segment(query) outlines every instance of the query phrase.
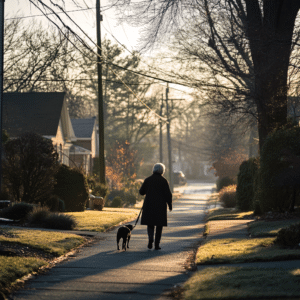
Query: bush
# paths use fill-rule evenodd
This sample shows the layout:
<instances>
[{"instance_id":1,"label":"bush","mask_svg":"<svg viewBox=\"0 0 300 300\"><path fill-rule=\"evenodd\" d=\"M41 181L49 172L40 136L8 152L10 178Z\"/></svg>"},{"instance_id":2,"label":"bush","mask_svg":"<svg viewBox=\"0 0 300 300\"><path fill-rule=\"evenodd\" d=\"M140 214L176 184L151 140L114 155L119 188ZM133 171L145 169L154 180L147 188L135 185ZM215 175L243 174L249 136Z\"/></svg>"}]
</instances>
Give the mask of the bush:
<instances>
[{"instance_id":1,"label":"bush","mask_svg":"<svg viewBox=\"0 0 300 300\"><path fill-rule=\"evenodd\" d=\"M237 207L242 211L248 211L254 209L254 182L256 174L258 170L258 159L254 158L250 158L249 160L243 162L240 167L237 179L236 197L237 203Z\"/></svg>"},{"instance_id":2,"label":"bush","mask_svg":"<svg viewBox=\"0 0 300 300\"><path fill-rule=\"evenodd\" d=\"M237 204L236 197L236 185L229 185L231 186L227 186L221 189L219 193L219 199L222 204L223 207L227 208L231 208L236 207L236 202Z\"/></svg>"},{"instance_id":3,"label":"bush","mask_svg":"<svg viewBox=\"0 0 300 300\"><path fill-rule=\"evenodd\" d=\"M38 225L43 226L45 220L51 213L48 207L34 207L33 211L30 212L27 217L27 220L30 225Z\"/></svg>"},{"instance_id":4,"label":"bush","mask_svg":"<svg viewBox=\"0 0 300 300\"><path fill-rule=\"evenodd\" d=\"M24 220L33 210L35 205L26 203L20 202L22 203L17 203L9 207L3 209L0 213L1 217L2 217L15 220Z\"/></svg>"},{"instance_id":5,"label":"bush","mask_svg":"<svg viewBox=\"0 0 300 300\"><path fill-rule=\"evenodd\" d=\"M58 167L58 155L54 149L52 141L34 133L26 133L17 138L7 141L4 146L5 155L3 161L3 176L4 182L14 200L29 203L37 203L51 195L55 181L53 180Z\"/></svg>"},{"instance_id":6,"label":"bush","mask_svg":"<svg viewBox=\"0 0 300 300\"><path fill-rule=\"evenodd\" d=\"M74 217L70 215L67 215L59 213L52 213L48 215L44 221L44 227L50 229L70 230L73 230L77 225L77 223Z\"/></svg>"},{"instance_id":7,"label":"bush","mask_svg":"<svg viewBox=\"0 0 300 300\"><path fill-rule=\"evenodd\" d=\"M112 200L111 205L111 207L117 208L118 207L122 207L122 199L118 196L117 196Z\"/></svg>"},{"instance_id":8,"label":"bush","mask_svg":"<svg viewBox=\"0 0 300 300\"><path fill-rule=\"evenodd\" d=\"M285 211L292 208L291 196L293 191L290 189L288 190L289 185L295 180L294 176L286 176L294 170L288 167L293 164L292 158L300 155L300 129L297 125L292 127L287 127L279 129L270 134L265 141L260 156L260 167L259 172L260 180L258 184L258 191L257 198L263 213L274 210L277 211ZM295 164L294 169L297 169ZM290 153L287 156L286 153ZM298 167L298 172L300 171Z\"/></svg>"},{"instance_id":9,"label":"bush","mask_svg":"<svg viewBox=\"0 0 300 300\"><path fill-rule=\"evenodd\" d=\"M56 184L54 187L54 194L64 201L66 211L74 212L79 211L84 211L86 203L89 195L88 191L89 191L87 180L84 174L79 171L80 170L75 169L71 169L69 166L61 165L56 175Z\"/></svg>"},{"instance_id":10,"label":"bush","mask_svg":"<svg viewBox=\"0 0 300 300\"><path fill-rule=\"evenodd\" d=\"M300 223L289 226L289 227L281 229L278 233L276 240L276 243L283 246L298 246L300 243Z\"/></svg>"},{"instance_id":11,"label":"bush","mask_svg":"<svg viewBox=\"0 0 300 300\"><path fill-rule=\"evenodd\" d=\"M92 190L92 194L95 196L99 196L104 198L107 195L108 191L108 186L104 184L98 183L97 182L95 186Z\"/></svg>"},{"instance_id":12,"label":"bush","mask_svg":"<svg viewBox=\"0 0 300 300\"><path fill-rule=\"evenodd\" d=\"M136 196L129 192L125 192L125 190L113 190L107 195L106 199L109 201L106 201L106 202L108 206L110 201L111 203L115 197L120 197L123 203L125 203L126 206L130 205L134 205L135 204L137 199Z\"/></svg>"},{"instance_id":13,"label":"bush","mask_svg":"<svg viewBox=\"0 0 300 300\"><path fill-rule=\"evenodd\" d=\"M228 177L221 177L223 178L219 178L216 183L217 187L217 192L218 192L223 188L227 186L229 186L235 184L235 182L232 178Z\"/></svg>"}]
</instances>

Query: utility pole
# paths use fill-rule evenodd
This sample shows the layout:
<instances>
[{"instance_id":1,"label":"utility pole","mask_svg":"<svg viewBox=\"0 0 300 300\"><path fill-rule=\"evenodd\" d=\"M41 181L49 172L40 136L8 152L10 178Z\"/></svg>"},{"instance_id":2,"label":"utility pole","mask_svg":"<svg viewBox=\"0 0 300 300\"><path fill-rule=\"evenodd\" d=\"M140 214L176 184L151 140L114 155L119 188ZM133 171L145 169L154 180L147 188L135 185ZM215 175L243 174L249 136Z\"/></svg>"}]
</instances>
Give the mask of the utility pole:
<instances>
[{"instance_id":1,"label":"utility pole","mask_svg":"<svg viewBox=\"0 0 300 300\"><path fill-rule=\"evenodd\" d=\"M162 125L162 121L160 118L160 163L163 163L163 140L162 129L163 123ZM162 99L160 111L160 115L162 118L163 102L163 96L162 94Z\"/></svg>"},{"instance_id":2,"label":"utility pole","mask_svg":"<svg viewBox=\"0 0 300 300\"><path fill-rule=\"evenodd\" d=\"M101 31L100 22L102 21L102 17L100 9L100 0L96 0L96 17L97 27L96 25L97 33L97 60L98 82L98 116L99 138L99 171L100 183L105 184L106 180L105 179L105 171L104 136L104 122L103 101L102 78L102 59L101 36Z\"/></svg>"},{"instance_id":3,"label":"utility pole","mask_svg":"<svg viewBox=\"0 0 300 300\"><path fill-rule=\"evenodd\" d=\"M4 4L5 0L0 0L0 19L1 17L0 24L0 33L1 37L0 39L1 43L0 48L0 192L2 192L2 147L3 149L2 140L2 128L3 102L3 82L4 58L3 60L4 52Z\"/></svg>"},{"instance_id":4,"label":"utility pole","mask_svg":"<svg viewBox=\"0 0 300 300\"><path fill-rule=\"evenodd\" d=\"M167 131L168 147L168 151L169 169L169 173L170 187L172 194L173 192L173 175L172 156L171 142L170 133L170 120L169 113L168 98L169 88L169 84L167 84L166 93L166 104L167 122Z\"/></svg>"}]
</instances>

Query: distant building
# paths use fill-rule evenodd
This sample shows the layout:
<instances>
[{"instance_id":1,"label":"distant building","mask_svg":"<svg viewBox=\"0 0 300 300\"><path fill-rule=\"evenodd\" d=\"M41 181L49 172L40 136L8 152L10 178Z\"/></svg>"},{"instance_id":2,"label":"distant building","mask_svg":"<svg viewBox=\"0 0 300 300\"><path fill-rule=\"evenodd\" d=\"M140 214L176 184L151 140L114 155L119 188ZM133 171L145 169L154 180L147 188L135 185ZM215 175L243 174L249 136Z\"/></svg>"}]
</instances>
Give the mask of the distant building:
<instances>
[{"instance_id":1,"label":"distant building","mask_svg":"<svg viewBox=\"0 0 300 300\"><path fill-rule=\"evenodd\" d=\"M47 93L32 92L28 93L3 93L3 129L6 130L10 138L15 138L26 132L33 132L52 140L54 146L58 152L61 163L71 167L75 165L79 166L81 165L72 159L72 155L80 156L79 161L86 162L82 166L87 173L91 171L91 156L92 150L76 146L77 138L74 132L70 117L67 109L67 105L65 99L65 93L59 92Z\"/></svg>"}]
</instances>

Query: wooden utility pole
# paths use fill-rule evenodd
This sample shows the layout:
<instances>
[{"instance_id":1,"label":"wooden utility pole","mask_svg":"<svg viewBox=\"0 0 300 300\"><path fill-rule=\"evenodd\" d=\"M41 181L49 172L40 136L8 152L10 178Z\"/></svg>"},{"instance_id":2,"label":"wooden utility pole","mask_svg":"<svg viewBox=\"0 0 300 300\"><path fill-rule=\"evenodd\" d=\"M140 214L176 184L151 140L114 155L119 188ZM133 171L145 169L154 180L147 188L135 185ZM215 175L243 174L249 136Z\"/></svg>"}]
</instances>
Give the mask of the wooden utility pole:
<instances>
[{"instance_id":1,"label":"wooden utility pole","mask_svg":"<svg viewBox=\"0 0 300 300\"><path fill-rule=\"evenodd\" d=\"M100 22L102 21L102 17L100 9L100 0L96 0L96 17L97 27L96 25L97 33L97 60L98 82L98 116L99 138L99 173L100 183L105 184L106 180L105 179L105 165L104 142L104 122L103 101L102 78L102 59L101 36L101 31Z\"/></svg>"},{"instance_id":2,"label":"wooden utility pole","mask_svg":"<svg viewBox=\"0 0 300 300\"><path fill-rule=\"evenodd\" d=\"M0 24L0 36L1 34L0 43L0 93L0 192L2 192L2 150L3 146L2 141L2 129L3 102L3 80L4 60L3 58L4 54L4 4L5 0L0 0L0 19L1 17Z\"/></svg>"},{"instance_id":3,"label":"wooden utility pole","mask_svg":"<svg viewBox=\"0 0 300 300\"><path fill-rule=\"evenodd\" d=\"M170 133L170 120L169 113L168 98L169 88L169 84L167 84L166 93L166 104L167 122L167 131L168 147L168 151L169 169L169 174L170 186L171 191L173 194L173 175L172 156L171 140Z\"/></svg>"},{"instance_id":4,"label":"wooden utility pole","mask_svg":"<svg viewBox=\"0 0 300 300\"><path fill-rule=\"evenodd\" d=\"M163 140L162 129L163 123L162 125L162 120L160 119L159 123L160 121L160 163L163 163ZM160 115L162 118L163 102L163 96L162 94L162 99L160 111Z\"/></svg>"}]
</instances>

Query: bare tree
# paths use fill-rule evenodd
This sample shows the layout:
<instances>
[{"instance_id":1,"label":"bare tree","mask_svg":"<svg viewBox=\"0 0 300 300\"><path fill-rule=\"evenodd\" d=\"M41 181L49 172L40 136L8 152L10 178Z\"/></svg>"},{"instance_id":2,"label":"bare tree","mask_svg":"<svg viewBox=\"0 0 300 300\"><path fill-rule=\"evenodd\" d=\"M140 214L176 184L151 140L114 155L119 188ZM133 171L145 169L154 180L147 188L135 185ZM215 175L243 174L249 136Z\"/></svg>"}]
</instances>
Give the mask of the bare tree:
<instances>
[{"instance_id":1,"label":"bare tree","mask_svg":"<svg viewBox=\"0 0 300 300\"><path fill-rule=\"evenodd\" d=\"M209 30L209 38L205 41L218 56L218 61L211 61L211 65L219 66L226 72L240 77L244 82L231 82L233 89L242 87L248 77L253 83L253 89L249 91L257 113L260 143L260 149L266 137L275 127L286 124L287 116L288 69L290 64L296 18L300 7L300 2L296 0L205 0L197 1L163 0L149 1L139 2L123 1L124 6L133 12L131 15L133 23L143 25L147 33L147 45L151 45L172 29L187 25L186 18L190 21L196 20L199 24L203 23ZM189 37L191 42L201 40L201 36L197 35ZM242 69L236 57L243 58ZM224 24L224 15L230 23ZM227 32L231 32L232 36L227 36Z\"/></svg>"}]
</instances>

